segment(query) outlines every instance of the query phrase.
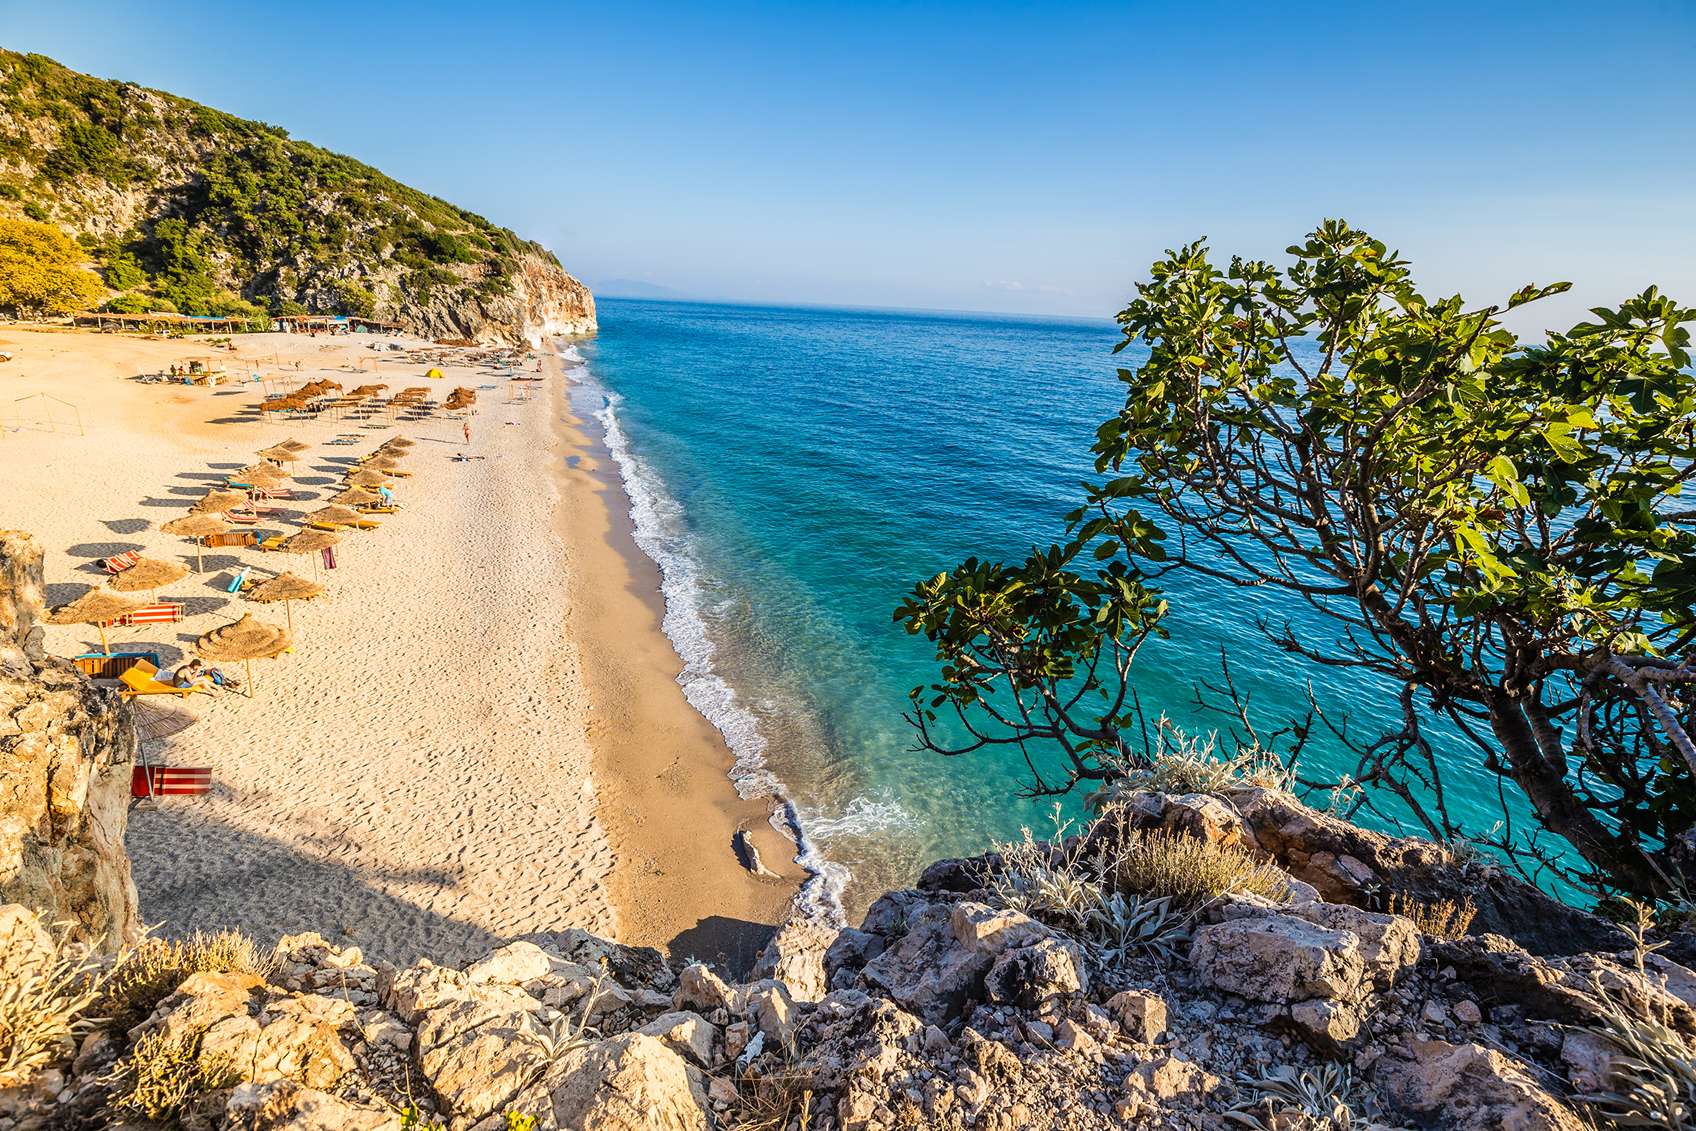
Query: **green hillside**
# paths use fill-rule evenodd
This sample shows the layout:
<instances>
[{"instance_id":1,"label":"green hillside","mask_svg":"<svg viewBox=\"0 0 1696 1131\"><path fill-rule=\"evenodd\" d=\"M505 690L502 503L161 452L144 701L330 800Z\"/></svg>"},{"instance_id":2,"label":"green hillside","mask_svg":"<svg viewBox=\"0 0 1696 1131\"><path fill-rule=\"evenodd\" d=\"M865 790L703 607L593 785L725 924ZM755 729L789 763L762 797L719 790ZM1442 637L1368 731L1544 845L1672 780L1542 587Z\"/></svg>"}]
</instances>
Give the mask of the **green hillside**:
<instances>
[{"instance_id":1,"label":"green hillside","mask_svg":"<svg viewBox=\"0 0 1696 1131\"><path fill-rule=\"evenodd\" d=\"M77 237L114 293L107 302L112 309L176 309L187 314L338 312L396 318L441 333L500 318L525 259L559 269L552 253L472 213L400 183L366 164L291 138L282 128L237 117L163 92L77 73L45 57L0 50L0 214L54 223Z\"/></svg>"}]
</instances>

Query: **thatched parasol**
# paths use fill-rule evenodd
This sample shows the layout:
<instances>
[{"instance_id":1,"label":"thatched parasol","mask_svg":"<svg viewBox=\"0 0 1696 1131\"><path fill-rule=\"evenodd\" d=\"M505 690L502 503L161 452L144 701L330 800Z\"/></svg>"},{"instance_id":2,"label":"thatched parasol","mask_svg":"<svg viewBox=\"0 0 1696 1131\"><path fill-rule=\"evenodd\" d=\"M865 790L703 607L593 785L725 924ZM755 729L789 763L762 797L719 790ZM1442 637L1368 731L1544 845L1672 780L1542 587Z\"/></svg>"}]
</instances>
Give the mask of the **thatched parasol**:
<instances>
[{"instance_id":1,"label":"thatched parasol","mask_svg":"<svg viewBox=\"0 0 1696 1131\"><path fill-rule=\"evenodd\" d=\"M230 526L223 519L211 514L189 514L170 521L159 527L162 532L193 539L196 546L196 572L200 572L202 563L201 555L204 539L209 536L229 532Z\"/></svg>"},{"instance_id":2,"label":"thatched parasol","mask_svg":"<svg viewBox=\"0 0 1696 1131\"><path fill-rule=\"evenodd\" d=\"M261 583L247 594L250 599L264 603L279 601L284 602L289 631L292 635L292 601L313 599L321 596L326 592L323 586L290 573L286 572Z\"/></svg>"},{"instance_id":3,"label":"thatched parasol","mask_svg":"<svg viewBox=\"0 0 1696 1131\"><path fill-rule=\"evenodd\" d=\"M395 451L404 452L415 446L415 441L403 436L398 436L390 439L379 446L378 451Z\"/></svg>"},{"instance_id":4,"label":"thatched parasol","mask_svg":"<svg viewBox=\"0 0 1696 1131\"><path fill-rule=\"evenodd\" d=\"M308 529L298 532L282 542L279 548L286 553L314 555L312 559L315 576L318 570L318 555L324 550L340 544L340 535L330 531Z\"/></svg>"},{"instance_id":5,"label":"thatched parasol","mask_svg":"<svg viewBox=\"0 0 1696 1131\"><path fill-rule=\"evenodd\" d=\"M307 522L316 522L334 525L346 525L358 522L361 517L356 511L349 507L340 505L329 505L311 513L306 516Z\"/></svg>"},{"instance_id":6,"label":"thatched parasol","mask_svg":"<svg viewBox=\"0 0 1696 1131\"><path fill-rule=\"evenodd\" d=\"M373 456L362 463L362 469L378 472L387 475L402 477L410 477L410 474L400 469L399 459L389 455Z\"/></svg>"},{"instance_id":7,"label":"thatched parasol","mask_svg":"<svg viewBox=\"0 0 1696 1131\"><path fill-rule=\"evenodd\" d=\"M290 438L282 441L275 446L299 453L306 450L311 446L294 439ZM339 384L336 388L340 388Z\"/></svg>"},{"instance_id":8,"label":"thatched parasol","mask_svg":"<svg viewBox=\"0 0 1696 1131\"><path fill-rule=\"evenodd\" d=\"M359 486L352 486L331 497L331 503L355 507L373 504L383 500L383 496L378 492Z\"/></svg>"},{"instance_id":9,"label":"thatched parasol","mask_svg":"<svg viewBox=\"0 0 1696 1131\"><path fill-rule=\"evenodd\" d=\"M188 573L187 567L177 562L145 557L137 560L134 565L111 578L109 583L113 589L122 592L143 591L160 587L180 579Z\"/></svg>"},{"instance_id":10,"label":"thatched parasol","mask_svg":"<svg viewBox=\"0 0 1696 1131\"><path fill-rule=\"evenodd\" d=\"M179 698L172 697L169 702L160 703L161 696L138 697L131 702L134 720L143 740L160 741L187 730L199 721L199 715Z\"/></svg>"},{"instance_id":11,"label":"thatched parasol","mask_svg":"<svg viewBox=\"0 0 1696 1131\"><path fill-rule=\"evenodd\" d=\"M213 630L200 637L195 644L196 655L213 663L243 661L247 668L246 694L251 697L253 692L252 660L276 658L291 647L291 635L285 628L257 620L250 614L246 614L240 620Z\"/></svg>"},{"instance_id":12,"label":"thatched parasol","mask_svg":"<svg viewBox=\"0 0 1696 1131\"><path fill-rule=\"evenodd\" d=\"M223 512L246 504L248 499L245 493L233 490L213 489L191 506L190 513L197 514L213 514Z\"/></svg>"},{"instance_id":13,"label":"thatched parasol","mask_svg":"<svg viewBox=\"0 0 1696 1131\"><path fill-rule=\"evenodd\" d=\"M388 477L378 470L363 468L346 476L345 481L349 485L361 487L373 487L385 483Z\"/></svg>"},{"instance_id":14,"label":"thatched parasol","mask_svg":"<svg viewBox=\"0 0 1696 1131\"><path fill-rule=\"evenodd\" d=\"M245 467L231 474L230 482L247 484L259 487L273 487L289 478L288 473L271 463L264 462Z\"/></svg>"},{"instance_id":15,"label":"thatched parasol","mask_svg":"<svg viewBox=\"0 0 1696 1131\"><path fill-rule=\"evenodd\" d=\"M298 461L300 457L295 449L289 448L281 445L274 446L257 452L261 457L274 462L293 462Z\"/></svg>"},{"instance_id":16,"label":"thatched parasol","mask_svg":"<svg viewBox=\"0 0 1696 1131\"><path fill-rule=\"evenodd\" d=\"M91 624L98 626L103 652L110 654L105 634L105 624L144 607L144 602L96 588L92 588L79 598L53 611L48 618L48 623L61 625L78 624Z\"/></svg>"}]
</instances>

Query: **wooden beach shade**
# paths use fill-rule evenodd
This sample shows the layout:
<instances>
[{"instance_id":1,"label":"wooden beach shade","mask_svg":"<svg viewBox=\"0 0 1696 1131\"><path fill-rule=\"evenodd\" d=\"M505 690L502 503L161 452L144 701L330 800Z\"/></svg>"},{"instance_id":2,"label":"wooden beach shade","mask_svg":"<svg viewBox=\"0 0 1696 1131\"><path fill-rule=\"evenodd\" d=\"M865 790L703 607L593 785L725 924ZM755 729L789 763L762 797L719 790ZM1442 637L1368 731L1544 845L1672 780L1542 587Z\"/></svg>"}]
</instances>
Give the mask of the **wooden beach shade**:
<instances>
[{"instance_id":1,"label":"wooden beach shade","mask_svg":"<svg viewBox=\"0 0 1696 1131\"><path fill-rule=\"evenodd\" d=\"M386 482L388 477L378 470L369 468L363 468L350 474L345 478L345 482L350 485L360 487L373 487Z\"/></svg>"},{"instance_id":2,"label":"wooden beach shade","mask_svg":"<svg viewBox=\"0 0 1696 1131\"><path fill-rule=\"evenodd\" d=\"M347 506L332 504L306 515L306 521L339 526L343 526L359 522L361 517L358 512Z\"/></svg>"},{"instance_id":3,"label":"wooden beach shade","mask_svg":"<svg viewBox=\"0 0 1696 1131\"><path fill-rule=\"evenodd\" d=\"M213 489L191 506L190 512L194 514L215 514L245 505L248 501L246 494L235 490Z\"/></svg>"},{"instance_id":4,"label":"wooden beach shade","mask_svg":"<svg viewBox=\"0 0 1696 1131\"><path fill-rule=\"evenodd\" d=\"M110 587L120 592L133 592L154 589L171 583L187 575L188 567L178 562L144 557L137 560L134 565L109 579Z\"/></svg>"},{"instance_id":5,"label":"wooden beach shade","mask_svg":"<svg viewBox=\"0 0 1696 1131\"><path fill-rule=\"evenodd\" d=\"M321 596L326 592L323 586L288 572L284 572L259 584L246 595L251 599L263 603L284 602L289 631L292 635L292 601L297 600L310 600Z\"/></svg>"},{"instance_id":6,"label":"wooden beach shade","mask_svg":"<svg viewBox=\"0 0 1696 1131\"><path fill-rule=\"evenodd\" d=\"M331 497L330 503L356 507L377 503L383 500L383 496L378 492L359 486L352 486Z\"/></svg>"},{"instance_id":7,"label":"wooden beach shade","mask_svg":"<svg viewBox=\"0 0 1696 1131\"><path fill-rule=\"evenodd\" d=\"M284 540L279 547L282 551L292 554L305 554L314 555L312 559L315 575L318 569L318 555L323 551L339 544L341 540L339 535L331 531L307 529L299 532Z\"/></svg>"},{"instance_id":8,"label":"wooden beach shade","mask_svg":"<svg viewBox=\"0 0 1696 1131\"><path fill-rule=\"evenodd\" d=\"M110 651L105 634L105 624L145 607L145 602L97 588L92 588L79 598L53 611L48 618L48 623L59 625L92 624L98 627L103 652L109 655Z\"/></svg>"},{"instance_id":9,"label":"wooden beach shade","mask_svg":"<svg viewBox=\"0 0 1696 1131\"><path fill-rule=\"evenodd\" d=\"M244 662L247 670L246 694L251 697L253 693L252 661L256 659L272 659L289 650L292 644L291 635L287 629L258 620L247 613L238 621L222 626L203 635L195 642L195 651L200 658L214 663Z\"/></svg>"},{"instance_id":10,"label":"wooden beach shade","mask_svg":"<svg viewBox=\"0 0 1696 1131\"><path fill-rule=\"evenodd\" d=\"M382 455L369 458L362 463L362 469L373 471L387 475L399 477L410 477L410 473L400 470L400 462L397 458L387 455Z\"/></svg>"},{"instance_id":11,"label":"wooden beach shade","mask_svg":"<svg viewBox=\"0 0 1696 1131\"><path fill-rule=\"evenodd\" d=\"M273 463L263 462L247 466L231 474L230 480L240 483L247 483L256 486L273 486L289 478L289 474Z\"/></svg>"},{"instance_id":12,"label":"wooden beach shade","mask_svg":"<svg viewBox=\"0 0 1696 1131\"><path fill-rule=\"evenodd\" d=\"M405 452L415 446L415 441L403 436L396 436L379 445L378 451L394 451Z\"/></svg>"},{"instance_id":13,"label":"wooden beach shade","mask_svg":"<svg viewBox=\"0 0 1696 1131\"><path fill-rule=\"evenodd\" d=\"M192 539L196 547L196 572L200 572L202 567L202 551L205 538L218 534L226 533L231 529L228 523L216 515L191 513L163 524L160 528L162 532Z\"/></svg>"},{"instance_id":14,"label":"wooden beach shade","mask_svg":"<svg viewBox=\"0 0 1696 1131\"><path fill-rule=\"evenodd\" d=\"M291 438L287 438L275 446L289 450L297 453L302 452L308 449L310 445ZM340 386L334 386L339 390Z\"/></svg>"},{"instance_id":15,"label":"wooden beach shade","mask_svg":"<svg viewBox=\"0 0 1696 1131\"><path fill-rule=\"evenodd\" d=\"M260 451L256 453L267 460L278 463L296 462L301 458L297 450L279 444Z\"/></svg>"}]
</instances>

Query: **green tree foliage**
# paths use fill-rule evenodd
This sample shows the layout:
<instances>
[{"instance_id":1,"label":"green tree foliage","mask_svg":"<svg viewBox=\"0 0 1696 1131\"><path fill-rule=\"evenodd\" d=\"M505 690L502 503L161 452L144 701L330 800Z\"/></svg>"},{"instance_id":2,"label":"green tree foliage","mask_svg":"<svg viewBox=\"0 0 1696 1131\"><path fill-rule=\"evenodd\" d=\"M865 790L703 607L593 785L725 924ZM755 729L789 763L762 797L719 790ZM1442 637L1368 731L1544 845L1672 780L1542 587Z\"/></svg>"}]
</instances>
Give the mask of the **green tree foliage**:
<instances>
[{"instance_id":1,"label":"green tree foliage","mask_svg":"<svg viewBox=\"0 0 1696 1131\"><path fill-rule=\"evenodd\" d=\"M1494 307L1420 296L1404 260L1343 222L1328 222L1295 248L1288 269L1237 259L1221 269L1199 243L1166 255L1119 318L1125 341L1147 346L1147 363L1121 372L1126 406L1097 432L1097 468L1112 477L1090 487L1049 570L968 565L920 585L896 617L937 642L943 677L917 700L921 724L951 706L984 742L1075 736L1082 754L1061 787L1138 756L1138 736L1119 710L1121 657L1149 626L1122 618L1120 608L1148 609L1161 575L1183 569L1221 584L1281 593L1322 615L1323 632L1265 620L1269 640L1294 657L1384 677L1398 685L1395 732L1355 741L1357 781L1392 791L1435 837L1463 836L1447 806L1444 778L1469 745L1476 764L1525 798L1542 828L1564 839L1584 865L1567 874L1594 887L1657 896L1696 876L1696 507L1696 394L1687 327L1696 314L1652 289L1538 344L1519 343L1498 315L1567 287L1527 287ZM1499 841L1524 868L1565 867L1533 837ZM1056 583L1061 568L1081 559L1099 563L1089 581ZM1432 745L1435 721L1461 744ZM1102 606L1104 578L1120 586L1115 604ZM1064 697L1095 682L1091 696Z\"/></svg>"},{"instance_id":2,"label":"green tree foliage","mask_svg":"<svg viewBox=\"0 0 1696 1131\"><path fill-rule=\"evenodd\" d=\"M83 268L83 252L56 227L31 221L0 219L0 309L23 315L61 314L89 307L104 292L98 277Z\"/></svg>"}]
</instances>

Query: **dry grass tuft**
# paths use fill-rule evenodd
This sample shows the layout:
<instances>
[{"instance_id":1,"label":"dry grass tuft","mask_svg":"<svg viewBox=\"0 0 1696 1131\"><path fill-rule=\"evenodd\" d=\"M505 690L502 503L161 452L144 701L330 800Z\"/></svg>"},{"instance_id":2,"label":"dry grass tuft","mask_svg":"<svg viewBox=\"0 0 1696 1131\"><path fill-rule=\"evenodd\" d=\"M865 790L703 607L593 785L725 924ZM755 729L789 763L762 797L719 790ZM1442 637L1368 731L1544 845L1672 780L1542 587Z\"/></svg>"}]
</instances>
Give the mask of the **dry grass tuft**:
<instances>
[{"instance_id":1,"label":"dry grass tuft","mask_svg":"<svg viewBox=\"0 0 1696 1131\"><path fill-rule=\"evenodd\" d=\"M785 1131L790 1128L803 1129L811 1125L813 1110L814 1083L811 1077L786 1065L779 1071L755 1075L745 1072L736 1079L737 1099L718 1125L725 1131Z\"/></svg>"},{"instance_id":2,"label":"dry grass tuft","mask_svg":"<svg viewBox=\"0 0 1696 1131\"><path fill-rule=\"evenodd\" d=\"M1411 919L1423 934L1446 941L1454 941L1464 936L1476 916L1477 910L1471 899L1464 897L1458 901L1443 899L1424 901L1407 894L1397 892L1390 895L1387 907L1388 912Z\"/></svg>"},{"instance_id":3,"label":"dry grass tuft","mask_svg":"<svg viewBox=\"0 0 1696 1131\"><path fill-rule=\"evenodd\" d=\"M198 932L183 941L147 938L122 957L104 982L97 1012L125 1030L145 1019L157 1005L191 975L199 972L244 973L268 976L275 966L272 955L262 954L251 938L233 930L207 935Z\"/></svg>"},{"instance_id":4,"label":"dry grass tuft","mask_svg":"<svg viewBox=\"0 0 1696 1131\"><path fill-rule=\"evenodd\" d=\"M89 1025L83 1014L99 994L97 967L85 946L70 942L62 935L52 936L51 950L39 952L32 940L20 937L0 939L0 948L9 960L0 972L0 1091L22 1085L48 1064L72 1052L76 1037Z\"/></svg>"},{"instance_id":5,"label":"dry grass tuft","mask_svg":"<svg viewBox=\"0 0 1696 1131\"><path fill-rule=\"evenodd\" d=\"M1114 848L1108 871L1117 890L1136 895L1168 898L1180 905L1198 905L1231 894L1247 894L1283 903L1288 897L1288 884L1282 872L1240 848L1225 846L1186 834L1155 830L1127 832Z\"/></svg>"},{"instance_id":6,"label":"dry grass tuft","mask_svg":"<svg viewBox=\"0 0 1696 1131\"><path fill-rule=\"evenodd\" d=\"M1177 794L1218 793L1235 788L1252 787L1289 791L1294 783L1291 769L1275 754L1255 746L1242 746L1229 755L1220 751L1215 734L1199 739L1162 716L1155 724L1154 747L1143 763L1120 763L1109 786L1094 800L1102 805L1127 792L1152 791Z\"/></svg>"},{"instance_id":7,"label":"dry grass tuft","mask_svg":"<svg viewBox=\"0 0 1696 1131\"><path fill-rule=\"evenodd\" d=\"M112 1105L117 1112L161 1123L173 1124L198 1097L234 1085L240 1078L233 1062L226 1057L201 1057L200 1048L201 1035L172 1039L158 1031L140 1036L109 1079L112 1086Z\"/></svg>"}]
</instances>

